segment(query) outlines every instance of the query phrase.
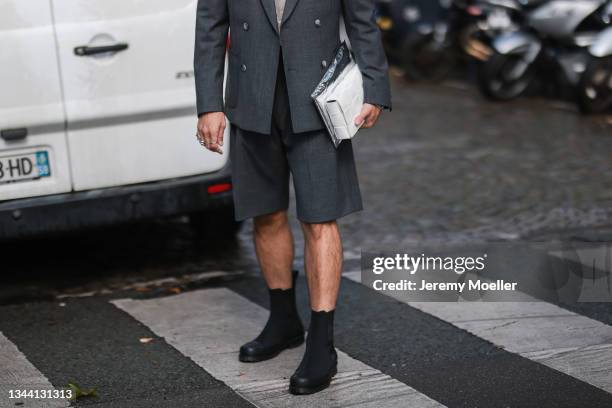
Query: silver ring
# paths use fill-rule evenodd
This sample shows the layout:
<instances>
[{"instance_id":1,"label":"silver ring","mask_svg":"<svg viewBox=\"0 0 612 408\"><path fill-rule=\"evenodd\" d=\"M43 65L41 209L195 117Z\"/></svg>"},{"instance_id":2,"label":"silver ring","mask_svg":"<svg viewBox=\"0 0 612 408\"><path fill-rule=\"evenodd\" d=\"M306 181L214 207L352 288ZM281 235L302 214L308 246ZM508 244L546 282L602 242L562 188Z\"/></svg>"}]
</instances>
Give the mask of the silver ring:
<instances>
[{"instance_id":1,"label":"silver ring","mask_svg":"<svg viewBox=\"0 0 612 408\"><path fill-rule=\"evenodd\" d=\"M196 133L196 137L200 145L204 147L207 147L206 143L206 139L199 134L199 133L200 132Z\"/></svg>"}]
</instances>

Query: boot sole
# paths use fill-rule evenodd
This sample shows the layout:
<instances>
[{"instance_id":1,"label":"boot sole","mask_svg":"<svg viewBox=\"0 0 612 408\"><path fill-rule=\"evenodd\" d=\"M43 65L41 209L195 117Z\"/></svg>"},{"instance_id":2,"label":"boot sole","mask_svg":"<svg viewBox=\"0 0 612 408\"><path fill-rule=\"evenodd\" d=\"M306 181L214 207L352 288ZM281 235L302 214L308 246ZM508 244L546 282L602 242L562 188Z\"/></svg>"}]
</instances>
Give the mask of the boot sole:
<instances>
[{"instance_id":1,"label":"boot sole","mask_svg":"<svg viewBox=\"0 0 612 408\"><path fill-rule=\"evenodd\" d=\"M333 378L337 373L337 367L335 367L328 381L316 386L312 387L300 386L296 386L290 385L289 392L294 395L308 395L316 393L321 391L329 387Z\"/></svg>"},{"instance_id":2,"label":"boot sole","mask_svg":"<svg viewBox=\"0 0 612 408\"><path fill-rule=\"evenodd\" d=\"M304 343L304 336L301 336L290 340L286 343L278 350L272 353L267 354L263 355L245 355L239 354L239 361L246 363L252 363L265 361L273 358L279 355L282 351L298 347Z\"/></svg>"}]
</instances>

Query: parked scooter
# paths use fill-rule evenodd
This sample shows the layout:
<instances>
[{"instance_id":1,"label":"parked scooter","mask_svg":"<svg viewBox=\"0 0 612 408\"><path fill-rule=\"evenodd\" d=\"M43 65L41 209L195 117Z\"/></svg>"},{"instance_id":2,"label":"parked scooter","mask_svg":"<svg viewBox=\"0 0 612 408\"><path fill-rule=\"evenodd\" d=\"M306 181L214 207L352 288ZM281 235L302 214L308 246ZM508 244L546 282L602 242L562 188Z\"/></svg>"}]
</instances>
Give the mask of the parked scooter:
<instances>
[{"instance_id":1,"label":"parked scooter","mask_svg":"<svg viewBox=\"0 0 612 408\"><path fill-rule=\"evenodd\" d=\"M478 75L479 87L486 96L495 100L508 100L518 97L529 87L538 72L543 74L539 78L556 77L574 87L578 85L585 70L589 59L588 49L594 43L600 32L606 28L610 22L605 16L609 0L551 0L524 4L525 18L521 29L504 33L495 38L492 44L494 52L480 67Z\"/></svg>"},{"instance_id":2,"label":"parked scooter","mask_svg":"<svg viewBox=\"0 0 612 408\"><path fill-rule=\"evenodd\" d=\"M464 53L479 58L485 58L480 54L488 52L481 45L487 37L492 38L500 30L508 30L513 21L510 14L520 7L516 0L440 0L436 1L426 0L396 0L392 1L379 1L379 14L378 19L387 53L391 61L403 67L407 77L413 80L426 80L433 81L445 78L464 57Z\"/></svg>"},{"instance_id":3,"label":"parked scooter","mask_svg":"<svg viewBox=\"0 0 612 408\"><path fill-rule=\"evenodd\" d=\"M587 113L603 113L612 107L612 26L601 33L589 50L590 58L587 68L582 77L578 90L578 103L582 112ZM611 1L610 11L612 15L612 3Z\"/></svg>"},{"instance_id":4,"label":"parked scooter","mask_svg":"<svg viewBox=\"0 0 612 408\"><path fill-rule=\"evenodd\" d=\"M383 36L383 43L387 55L391 63L404 69L408 78L415 80L430 80L445 76L448 70L448 61L444 61L445 55L428 46L431 37L440 38L440 33L445 32L445 22L448 17L451 0L377 0L377 21Z\"/></svg>"},{"instance_id":5,"label":"parked scooter","mask_svg":"<svg viewBox=\"0 0 612 408\"><path fill-rule=\"evenodd\" d=\"M463 30L460 43L462 50L468 55L479 61L486 61L491 57L494 51L492 47L492 42L496 37L505 32L514 31L518 29L523 6L519 0L479 0L465 10L473 16L482 16L478 19L475 19L474 23Z\"/></svg>"}]
</instances>

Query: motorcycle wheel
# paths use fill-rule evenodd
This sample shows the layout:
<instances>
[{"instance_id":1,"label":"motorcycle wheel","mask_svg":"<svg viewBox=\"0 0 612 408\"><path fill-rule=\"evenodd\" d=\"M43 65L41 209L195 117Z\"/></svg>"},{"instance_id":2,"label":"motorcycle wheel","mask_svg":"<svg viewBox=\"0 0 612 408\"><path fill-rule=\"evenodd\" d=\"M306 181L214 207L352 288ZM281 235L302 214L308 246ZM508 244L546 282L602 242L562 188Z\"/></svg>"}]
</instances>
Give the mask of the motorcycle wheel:
<instances>
[{"instance_id":1,"label":"motorcycle wheel","mask_svg":"<svg viewBox=\"0 0 612 408\"><path fill-rule=\"evenodd\" d=\"M402 65L407 79L415 81L426 81L430 82L439 81L448 77L455 67L457 63L456 57L450 48L436 43L432 38L412 38L406 40L402 49Z\"/></svg>"},{"instance_id":2,"label":"motorcycle wheel","mask_svg":"<svg viewBox=\"0 0 612 408\"><path fill-rule=\"evenodd\" d=\"M605 58L593 58L582 76L578 89L578 105L581 111L586 114L596 114L605 112L612 107L612 56Z\"/></svg>"},{"instance_id":3,"label":"motorcycle wheel","mask_svg":"<svg viewBox=\"0 0 612 408\"><path fill-rule=\"evenodd\" d=\"M531 67L527 69L521 77L515 79L509 77L512 70L520 60L520 56L516 55L505 55L494 53L488 60L479 64L477 76L479 89L488 99L499 101L506 101L514 99L523 94L529 86L533 77Z\"/></svg>"}]
</instances>

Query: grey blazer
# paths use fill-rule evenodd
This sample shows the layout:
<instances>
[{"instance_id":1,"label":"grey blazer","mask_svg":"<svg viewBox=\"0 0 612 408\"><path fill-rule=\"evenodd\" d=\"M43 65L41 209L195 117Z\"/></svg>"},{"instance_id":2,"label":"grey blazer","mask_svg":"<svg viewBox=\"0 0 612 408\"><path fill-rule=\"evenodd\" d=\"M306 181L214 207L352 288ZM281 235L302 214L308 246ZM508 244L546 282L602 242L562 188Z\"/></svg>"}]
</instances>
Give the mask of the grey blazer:
<instances>
[{"instance_id":1,"label":"grey blazer","mask_svg":"<svg viewBox=\"0 0 612 408\"><path fill-rule=\"evenodd\" d=\"M363 74L365 102L391 108L387 61L382 47L380 32L374 21L374 0L286 0L280 31L276 17L275 0L199 0L197 10L195 53L194 61L198 114L223 110L232 123L245 130L261 133L270 133L273 102L278 62L281 49L288 91L293 131L297 133L321 129L325 126L309 96L320 80L340 41L339 34L340 16L344 16L347 32L359 67ZM226 41L229 28L231 32L231 43L228 55L228 74L224 105L223 93Z\"/></svg>"}]
</instances>

